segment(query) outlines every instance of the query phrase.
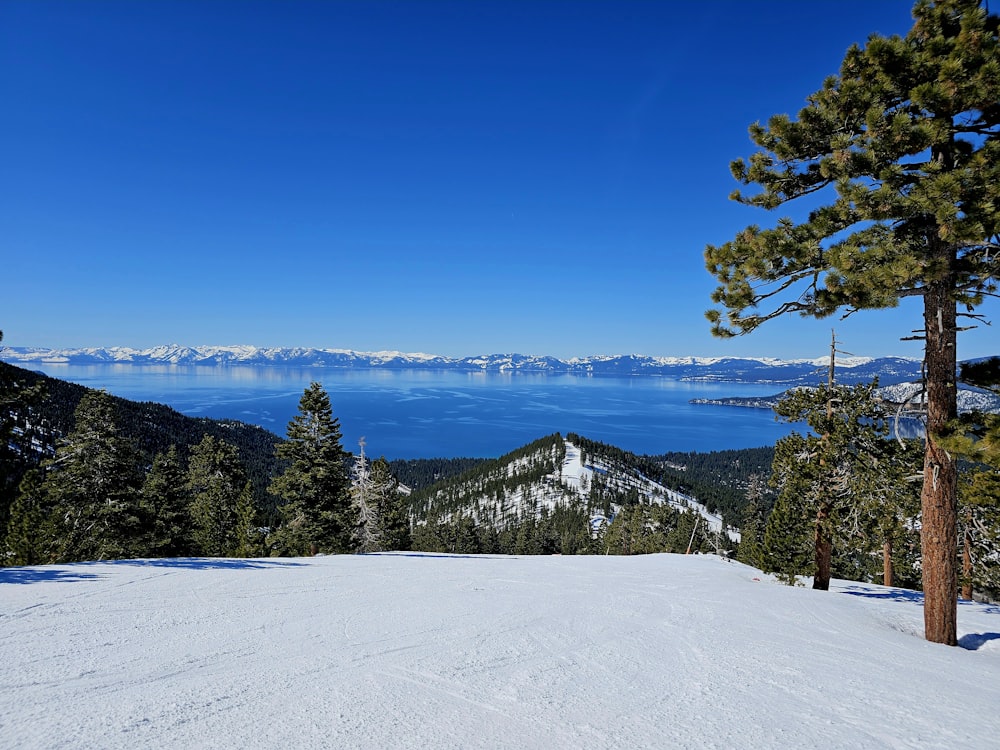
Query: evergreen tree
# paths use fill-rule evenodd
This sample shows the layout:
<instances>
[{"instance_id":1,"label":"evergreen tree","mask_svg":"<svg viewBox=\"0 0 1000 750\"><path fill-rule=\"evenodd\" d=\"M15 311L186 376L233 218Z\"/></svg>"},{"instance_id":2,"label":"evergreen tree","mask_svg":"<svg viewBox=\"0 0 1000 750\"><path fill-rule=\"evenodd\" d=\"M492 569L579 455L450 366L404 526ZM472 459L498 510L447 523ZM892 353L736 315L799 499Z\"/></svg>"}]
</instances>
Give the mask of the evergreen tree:
<instances>
[{"instance_id":1,"label":"evergreen tree","mask_svg":"<svg viewBox=\"0 0 1000 750\"><path fill-rule=\"evenodd\" d=\"M206 435L192 451L189 462L186 487L191 494L191 514L194 526L194 540L200 554L214 557L235 556L239 545L238 518L237 510L246 479L245 472L235 447L210 435Z\"/></svg>"},{"instance_id":2,"label":"evergreen tree","mask_svg":"<svg viewBox=\"0 0 1000 750\"><path fill-rule=\"evenodd\" d=\"M60 562L133 558L141 551L141 534L143 526L139 497L141 477L138 454L133 443L122 435L114 402L105 391L89 391L81 400L75 412L75 428L58 443L55 456L44 464L47 473L43 485L43 491L51 508L52 557Z\"/></svg>"},{"instance_id":3,"label":"evergreen tree","mask_svg":"<svg viewBox=\"0 0 1000 750\"><path fill-rule=\"evenodd\" d=\"M758 474L753 474L749 482L746 492L747 505L744 510L740 527L740 539L737 555L737 560L756 568L763 569L763 537L765 525L765 512L763 506L766 495L766 479Z\"/></svg>"},{"instance_id":4,"label":"evergreen tree","mask_svg":"<svg viewBox=\"0 0 1000 750\"><path fill-rule=\"evenodd\" d=\"M688 510L678 514L676 525L666 534L665 543L665 551L680 554L711 551L711 547L707 542L706 525L700 514Z\"/></svg>"},{"instance_id":5,"label":"evergreen tree","mask_svg":"<svg viewBox=\"0 0 1000 750\"><path fill-rule=\"evenodd\" d=\"M978 0L918 0L912 11L916 22L905 38L872 35L864 47L851 46L837 75L828 78L794 120L782 114L749 129L760 152L731 166L737 181L761 188L757 195L733 194L739 202L771 210L802 198L813 205L823 196L830 198L799 224L783 217L772 230L750 226L729 243L706 247L706 267L722 282L711 298L723 307L707 313L716 335L729 336L751 332L766 321L791 312L823 318L836 312L895 307L904 296L922 297L928 413L921 514L925 633L928 640L956 645L957 466L939 441L956 415L957 305L971 311L995 291L1000 269L1000 61L999 18L989 15Z\"/></svg>"},{"instance_id":6,"label":"evergreen tree","mask_svg":"<svg viewBox=\"0 0 1000 750\"><path fill-rule=\"evenodd\" d=\"M286 502L281 509L283 522L276 542L285 554L343 553L349 550L352 531L350 485L344 461L346 455L342 448L339 421L333 417L329 397L319 383L313 382L305 391L299 403L299 412L288 424L286 441L277 446L276 455L287 464L284 471L271 482L271 490Z\"/></svg>"},{"instance_id":7,"label":"evergreen tree","mask_svg":"<svg viewBox=\"0 0 1000 750\"><path fill-rule=\"evenodd\" d=\"M850 501L841 508L842 518L836 533L841 537L845 563L852 554L856 562L853 569L844 564L837 566L838 577L869 581L876 580L880 568L882 584L888 586L919 587L919 540L914 521L919 518L920 506L919 481L923 451L920 441L874 440L868 450L873 451L853 467L853 484Z\"/></svg>"},{"instance_id":8,"label":"evergreen tree","mask_svg":"<svg viewBox=\"0 0 1000 750\"><path fill-rule=\"evenodd\" d=\"M975 591L984 592L994 598L1000 595L1000 506L1000 468L982 464L966 472L960 487L961 507L960 527L962 542L962 568L961 581L963 598L972 599Z\"/></svg>"},{"instance_id":9,"label":"evergreen tree","mask_svg":"<svg viewBox=\"0 0 1000 750\"><path fill-rule=\"evenodd\" d=\"M6 529L8 524L8 511L19 495L19 484L26 471L39 465L42 456L34 444L35 439L48 428L38 409L44 396L44 389L41 384L32 385L18 375L19 369L4 365L0 369L0 529ZM0 330L0 343L4 333Z\"/></svg>"},{"instance_id":10,"label":"evergreen tree","mask_svg":"<svg viewBox=\"0 0 1000 750\"><path fill-rule=\"evenodd\" d=\"M797 497L790 493L782 493L778 497L765 525L762 552L762 570L776 575L779 579L792 586L799 575L807 575L811 570L814 557L810 536L811 524L805 509Z\"/></svg>"},{"instance_id":11,"label":"evergreen tree","mask_svg":"<svg viewBox=\"0 0 1000 750\"><path fill-rule=\"evenodd\" d=\"M234 556L244 558L257 556L261 555L261 546L262 536L261 531L257 524L257 510L254 498L252 483L248 480L237 498L236 513L235 548Z\"/></svg>"},{"instance_id":12,"label":"evergreen tree","mask_svg":"<svg viewBox=\"0 0 1000 750\"><path fill-rule=\"evenodd\" d=\"M46 542L51 539L51 532L45 528L48 522L43 492L43 475L39 469L31 469L24 476L20 484L17 498L11 507L4 547L4 565L35 565L47 562L46 551Z\"/></svg>"},{"instance_id":13,"label":"evergreen tree","mask_svg":"<svg viewBox=\"0 0 1000 750\"><path fill-rule=\"evenodd\" d=\"M959 532L962 550L961 594L965 599L972 599L975 588L995 596L1000 592L1000 527L1000 414L974 412L963 416L956 422L956 432L944 443L947 449L964 458L964 470L960 482L960 503ZM995 358L962 364L960 377L964 382L1000 395L1000 358Z\"/></svg>"},{"instance_id":14,"label":"evergreen tree","mask_svg":"<svg viewBox=\"0 0 1000 750\"><path fill-rule=\"evenodd\" d=\"M791 392L775 406L778 416L794 423L806 423L813 432L805 436L793 433L776 444L772 476L782 495L812 516L814 550L813 587L828 590L832 571L833 548L839 522L851 506L884 506L889 499L885 482L895 446L885 439L889 424L879 402L874 396L877 382L852 386L825 386L814 389L798 389Z\"/></svg>"},{"instance_id":15,"label":"evergreen tree","mask_svg":"<svg viewBox=\"0 0 1000 750\"><path fill-rule=\"evenodd\" d=\"M393 474L388 463L383 456L370 465L369 478L372 494L375 499L376 514L380 522L381 549L397 551L409 550L411 545L410 532L410 520L408 498L400 491L399 483Z\"/></svg>"},{"instance_id":16,"label":"evergreen tree","mask_svg":"<svg viewBox=\"0 0 1000 750\"><path fill-rule=\"evenodd\" d=\"M193 529L190 510L191 498L187 488L187 473L182 463L176 446L172 446L164 453L160 453L155 456L150 470L145 479L142 490L142 500L148 525L146 549L145 554L154 557L176 557L194 554L192 533Z\"/></svg>"}]
</instances>

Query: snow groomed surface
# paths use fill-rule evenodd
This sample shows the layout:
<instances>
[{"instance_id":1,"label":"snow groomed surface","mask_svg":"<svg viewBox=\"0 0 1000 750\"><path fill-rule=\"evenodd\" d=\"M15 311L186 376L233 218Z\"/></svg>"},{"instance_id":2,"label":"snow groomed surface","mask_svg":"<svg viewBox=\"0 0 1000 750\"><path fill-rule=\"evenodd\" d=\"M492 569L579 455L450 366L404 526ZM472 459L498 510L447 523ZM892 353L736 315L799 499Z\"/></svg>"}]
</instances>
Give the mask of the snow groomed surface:
<instances>
[{"instance_id":1,"label":"snow groomed surface","mask_svg":"<svg viewBox=\"0 0 1000 750\"><path fill-rule=\"evenodd\" d=\"M919 594L838 580L830 593L780 586L750 567L708 556L580 557L462 557L403 553L288 560L151 560L0 569L0 737L5 748L191 748L195 747L438 748L984 748L1000 735L1000 607L962 602L959 608L960 649L924 642Z\"/></svg>"}]
</instances>

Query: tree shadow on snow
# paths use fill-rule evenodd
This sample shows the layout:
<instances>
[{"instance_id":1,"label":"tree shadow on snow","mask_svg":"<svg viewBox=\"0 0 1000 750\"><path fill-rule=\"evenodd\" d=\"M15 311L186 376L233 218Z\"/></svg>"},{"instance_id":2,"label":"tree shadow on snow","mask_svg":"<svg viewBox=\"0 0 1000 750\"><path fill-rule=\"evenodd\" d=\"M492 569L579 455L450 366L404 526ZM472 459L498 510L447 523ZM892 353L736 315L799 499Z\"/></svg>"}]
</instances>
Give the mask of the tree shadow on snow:
<instances>
[{"instance_id":1,"label":"tree shadow on snow","mask_svg":"<svg viewBox=\"0 0 1000 750\"><path fill-rule=\"evenodd\" d=\"M410 551L387 551L383 552L368 553L363 556L389 556L412 557L427 558L443 560L452 559L513 559L518 556L483 554L436 553L415 552Z\"/></svg>"},{"instance_id":2,"label":"tree shadow on snow","mask_svg":"<svg viewBox=\"0 0 1000 750\"><path fill-rule=\"evenodd\" d=\"M16 568L0 568L0 584L28 584L44 582L77 582L87 580L94 580L102 577L98 575L69 570L27 567L20 567Z\"/></svg>"},{"instance_id":3,"label":"tree shadow on snow","mask_svg":"<svg viewBox=\"0 0 1000 750\"><path fill-rule=\"evenodd\" d=\"M882 600L908 602L921 605L925 602L923 592L903 589L893 589L875 590L864 587L848 587L841 593L868 598ZM958 598L958 606L974 607L985 613L990 614L1000 615L1000 606Z\"/></svg>"},{"instance_id":4,"label":"tree shadow on snow","mask_svg":"<svg viewBox=\"0 0 1000 750\"><path fill-rule=\"evenodd\" d=\"M305 563L284 560L229 558L151 558L149 559L133 559L97 562L84 564L103 564L131 566L174 568L192 570L237 570L260 569L279 567L300 567Z\"/></svg>"},{"instance_id":5,"label":"tree shadow on snow","mask_svg":"<svg viewBox=\"0 0 1000 750\"><path fill-rule=\"evenodd\" d=\"M901 589L873 590L869 588L857 587L849 587L842 592L849 595L886 601L896 601L913 603L922 605L924 600L923 592Z\"/></svg>"},{"instance_id":6,"label":"tree shadow on snow","mask_svg":"<svg viewBox=\"0 0 1000 750\"><path fill-rule=\"evenodd\" d=\"M89 566L104 565L170 568L186 570L240 570L263 569L281 567L301 567L304 563L285 560L217 558L163 558L161 559L133 559L102 561L83 561L71 564L73 569L51 567L22 567L0 568L0 584L27 584L45 582L76 582L103 578L103 575L78 570Z\"/></svg>"},{"instance_id":7,"label":"tree shadow on snow","mask_svg":"<svg viewBox=\"0 0 1000 750\"><path fill-rule=\"evenodd\" d=\"M969 650L977 650L987 643L991 641L1000 639L1000 633L971 633L965 635L958 639L958 645L963 648Z\"/></svg>"}]
</instances>

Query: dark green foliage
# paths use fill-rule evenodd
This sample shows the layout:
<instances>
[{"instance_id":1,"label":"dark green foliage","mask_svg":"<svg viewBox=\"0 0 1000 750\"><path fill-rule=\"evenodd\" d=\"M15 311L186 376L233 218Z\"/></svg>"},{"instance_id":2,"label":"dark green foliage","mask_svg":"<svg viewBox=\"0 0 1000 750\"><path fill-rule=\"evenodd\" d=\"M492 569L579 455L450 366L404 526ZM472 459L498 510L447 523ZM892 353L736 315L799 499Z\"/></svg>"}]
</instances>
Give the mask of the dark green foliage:
<instances>
[{"instance_id":1,"label":"dark green foliage","mask_svg":"<svg viewBox=\"0 0 1000 750\"><path fill-rule=\"evenodd\" d=\"M793 494L782 494L776 502L769 516L764 532L761 568L766 572L773 573L786 583L793 584L797 576L808 575L813 571L814 560L812 538L813 526L809 517L808 510Z\"/></svg>"},{"instance_id":2,"label":"dark green foliage","mask_svg":"<svg viewBox=\"0 0 1000 750\"><path fill-rule=\"evenodd\" d=\"M473 520L467 516L458 515L447 521L432 519L415 527L412 536L412 548L417 551L459 554L476 554L494 551L483 548L478 528Z\"/></svg>"},{"instance_id":3,"label":"dark green foliage","mask_svg":"<svg viewBox=\"0 0 1000 750\"><path fill-rule=\"evenodd\" d=\"M148 526L144 555L152 557L172 557L193 555L195 551L190 510L191 496L187 486L188 480L187 471L180 458L176 446L171 446L167 452L156 455L142 488L142 502Z\"/></svg>"},{"instance_id":4,"label":"dark green foliage","mask_svg":"<svg viewBox=\"0 0 1000 750\"><path fill-rule=\"evenodd\" d=\"M1000 467L980 464L964 472L960 486L961 509L960 514L960 526L963 562L961 580L965 597L971 598L974 592L982 592L994 598L1000 597L1000 504Z\"/></svg>"},{"instance_id":5,"label":"dark green foliage","mask_svg":"<svg viewBox=\"0 0 1000 750\"><path fill-rule=\"evenodd\" d=\"M389 462L391 472L401 484L415 491L424 489L437 482L459 476L491 460L483 458L431 458L429 459L396 459Z\"/></svg>"},{"instance_id":6,"label":"dark green foliage","mask_svg":"<svg viewBox=\"0 0 1000 750\"><path fill-rule=\"evenodd\" d=\"M238 508L242 491L246 482L245 473L236 448L207 434L202 441L191 451L187 477L187 489L191 494L191 511L194 540L199 554L215 557L234 556L240 543L238 525Z\"/></svg>"},{"instance_id":7,"label":"dark green foliage","mask_svg":"<svg viewBox=\"0 0 1000 750\"><path fill-rule=\"evenodd\" d=\"M18 487L25 473L39 464L45 453L42 449L48 425L39 407L45 396L44 386L23 375L27 372L0 362L0 529L6 529L10 505L18 495ZM48 442L49 455L54 447L52 442Z\"/></svg>"},{"instance_id":8,"label":"dark green foliage","mask_svg":"<svg viewBox=\"0 0 1000 750\"><path fill-rule=\"evenodd\" d=\"M251 483L247 480L237 499L236 512L235 547L233 555L242 558L263 556L264 535L257 522L257 510Z\"/></svg>"},{"instance_id":9,"label":"dark green foliage","mask_svg":"<svg viewBox=\"0 0 1000 750\"><path fill-rule=\"evenodd\" d=\"M779 488L779 503L768 522L765 538L765 563L771 570L784 574L813 574L816 588L828 588L830 575L872 580L876 566L881 572L883 546L907 548L912 524L919 507L916 485L907 479L920 471L920 449L916 444L902 445L888 438L889 424L881 403L875 397L877 383L793 390L775 408L779 416L789 421L808 424L811 434L793 433L777 443L771 481ZM813 563L806 569L800 569L797 554L800 544L814 545ZM913 569L913 564L901 566L900 572Z\"/></svg>"},{"instance_id":10,"label":"dark green foliage","mask_svg":"<svg viewBox=\"0 0 1000 750\"><path fill-rule=\"evenodd\" d=\"M271 482L271 491L286 501L281 510L282 524L274 538L274 545L281 554L292 555L323 553L341 553L350 551L352 526L349 485L339 421L333 417L329 398L320 384L313 382L305 391L300 401L299 412L288 424L286 441L278 445L275 455L286 464L284 471Z\"/></svg>"},{"instance_id":11,"label":"dark green foliage","mask_svg":"<svg viewBox=\"0 0 1000 750\"><path fill-rule=\"evenodd\" d=\"M54 536L48 526L50 520L47 516L43 487L43 473L36 468L28 471L23 475L16 500L11 507L4 545L5 565L34 565L47 562L48 546Z\"/></svg>"},{"instance_id":12,"label":"dark green foliage","mask_svg":"<svg viewBox=\"0 0 1000 750\"><path fill-rule=\"evenodd\" d=\"M764 569L764 533L767 514L763 506L764 499L767 494L767 486L766 479L760 475L753 475L750 479L746 493L746 502L739 527L741 536L738 548L737 559L741 562L760 569Z\"/></svg>"},{"instance_id":13,"label":"dark green foliage","mask_svg":"<svg viewBox=\"0 0 1000 750\"><path fill-rule=\"evenodd\" d=\"M950 450L963 458L959 488L959 537L961 546L962 568L960 579L963 595L969 599L978 591L994 598L1000 597L1000 549L1000 414L971 413L957 421L954 434L942 441ZM962 363L961 379L965 382L1000 394L1000 358L996 357L974 363Z\"/></svg>"},{"instance_id":14,"label":"dark green foliage","mask_svg":"<svg viewBox=\"0 0 1000 750\"><path fill-rule=\"evenodd\" d=\"M399 483L392 473L389 463L382 457L372 463L370 473L372 485L375 490L376 509L380 527L380 546L382 550L402 551L411 549L410 530L409 499L399 491Z\"/></svg>"},{"instance_id":15,"label":"dark green foliage","mask_svg":"<svg viewBox=\"0 0 1000 750\"><path fill-rule=\"evenodd\" d=\"M960 366L960 379L968 384L1000 392L1000 356L972 362L963 362Z\"/></svg>"},{"instance_id":16,"label":"dark green foliage","mask_svg":"<svg viewBox=\"0 0 1000 750\"><path fill-rule=\"evenodd\" d=\"M695 519L691 518L691 526L684 531L676 533L683 514L668 506L637 503L625 506L616 514L603 535L604 553L622 555L645 554L661 552L677 552L682 553L686 550Z\"/></svg>"},{"instance_id":17,"label":"dark green foliage","mask_svg":"<svg viewBox=\"0 0 1000 750\"><path fill-rule=\"evenodd\" d=\"M140 554L143 523L138 491L142 481L137 454L133 442L120 431L116 401L103 391L90 391L79 401L74 429L58 442L54 457L43 464L46 474L42 489L51 515L51 528L55 536L50 541L50 559L63 562L128 558Z\"/></svg>"}]
</instances>

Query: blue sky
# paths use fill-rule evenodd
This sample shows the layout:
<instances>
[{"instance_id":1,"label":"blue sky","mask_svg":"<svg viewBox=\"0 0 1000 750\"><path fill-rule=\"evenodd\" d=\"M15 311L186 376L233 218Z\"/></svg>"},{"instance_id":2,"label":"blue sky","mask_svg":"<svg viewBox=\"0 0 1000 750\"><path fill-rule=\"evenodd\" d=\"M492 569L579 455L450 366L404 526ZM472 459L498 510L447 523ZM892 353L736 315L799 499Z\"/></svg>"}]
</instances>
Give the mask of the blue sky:
<instances>
[{"instance_id":1,"label":"blue sky","mask_svg":"<svg viewBox=\"0 0 1000 750\"><path fill-rule=\"evenodd\" d=\"M834 325L845 349L858 355L920 355L920 344L899 342L921 323L918 302L849 319L776 321L739 340L715 341L703 316L714 284L703 265L704 246L724 242L749 223L769 225L778 217L731 202L730 160L753 152L746 127L779 112L796 113L827 74L835 73L847 47L872 33L905 33L911 25L909 0L646 2L60 2L7 0L0 5L0 142L3 150L0 210L3 281L0 322L8 346L240 344L418 351L455 356L511 351L567 357L592 354L823 356ZM996 334L988 329L962 334L962 358L997 353Z\"/></svg>"}]
</instances>

